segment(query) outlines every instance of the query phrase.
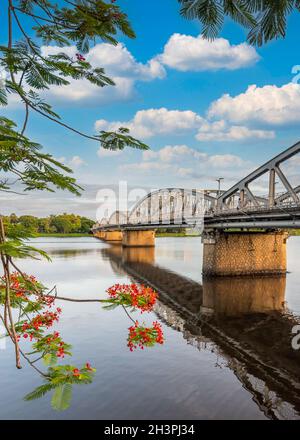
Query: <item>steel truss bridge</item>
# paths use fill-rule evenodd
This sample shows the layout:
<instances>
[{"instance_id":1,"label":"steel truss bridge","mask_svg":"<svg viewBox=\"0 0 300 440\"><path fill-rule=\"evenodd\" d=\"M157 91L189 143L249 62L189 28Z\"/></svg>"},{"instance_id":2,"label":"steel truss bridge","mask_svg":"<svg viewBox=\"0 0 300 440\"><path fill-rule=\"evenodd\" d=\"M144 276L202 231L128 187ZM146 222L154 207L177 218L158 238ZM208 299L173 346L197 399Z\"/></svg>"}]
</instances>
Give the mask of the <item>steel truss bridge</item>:
<instances>
[{"instance_id":1,"label":"steel truss bridge","mask_svg":"<svg viewBox=\"0 0 300 440\"><path fill-rule=\"evenodd\" d=\"M145 197L138 201L130 212L115 211L109 218L104 218L93 226L93 232L104 230L139 230L166 228L181 228L196 227L208 229L246 229L257 228L270 230L281 229L300 228L300 141L257 169L237 183L227 191L205 190L190 190L179 188L173 188L161 189L150 193Z\"/></svg>"}]
</instances>

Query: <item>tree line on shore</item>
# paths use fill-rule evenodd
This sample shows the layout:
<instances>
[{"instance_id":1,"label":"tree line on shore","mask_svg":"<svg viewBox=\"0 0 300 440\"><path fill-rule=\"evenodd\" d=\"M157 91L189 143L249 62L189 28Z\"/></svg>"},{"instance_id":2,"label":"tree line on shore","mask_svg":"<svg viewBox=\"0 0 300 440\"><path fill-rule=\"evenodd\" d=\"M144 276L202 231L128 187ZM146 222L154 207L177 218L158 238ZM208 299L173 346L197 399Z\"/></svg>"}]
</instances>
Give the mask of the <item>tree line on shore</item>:
<instances>
[{"instance_id":1,"label":"tree line on shore","mask_svg":"<svg viewBox=\"0 0 300 440\"><path fill-rule=\"evenodd\" d=\"M47 234L60 233L64 234L77 233L89 233L94 221L86 217L73 214L64 213L59 215L49 215L51 216L41 218L30 215L23 215L19 217L13 213L4 217L5 223L16 226L18 225L31 233Z\"/></svg>"}]
</instances>

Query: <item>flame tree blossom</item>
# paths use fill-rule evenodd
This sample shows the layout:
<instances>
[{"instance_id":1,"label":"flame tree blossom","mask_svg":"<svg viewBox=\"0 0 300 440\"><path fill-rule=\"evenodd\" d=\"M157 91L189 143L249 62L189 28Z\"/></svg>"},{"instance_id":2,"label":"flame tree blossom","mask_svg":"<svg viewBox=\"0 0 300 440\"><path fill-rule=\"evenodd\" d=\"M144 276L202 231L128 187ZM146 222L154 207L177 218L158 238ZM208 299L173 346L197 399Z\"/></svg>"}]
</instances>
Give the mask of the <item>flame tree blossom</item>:
<instances>
[{"instance_id":1,"label":"flame tree blossom","mask_svg":"<svg viewBox=\"0 0 300 440\"><path fill-rule=\"evenodd\" d=\"M144 325L140 325L138 321L134 321L129 314L126 309L130 307L134 310L138 309L142 312L140 313L152 311L159 295L152 288L141 285L133 284L129 285L121 284L116 284L106 291L108 292L109 298L100 302L109 303L109 305L103 308L111 309L121 305L124 309L134 325L128 328L129 332L127 340L127 345L132 352L137 348L153 347L157 344L164 344L164 337L161 324L156 321L152 323L152 327L148 327Z\"/></svg>"},{"instance_id":2,"label":"flame tree blossom","mask_svg":"<svg viewBox=\"0 0 300 440\"><path fill-rule=\"evenodd\" d=\"M152 288L141 285L134 284L128 285L115 284L115 285L108 289L107 292L110 298L109 300L103 300L114 305L122 305L125 307L130 307L139 309L142 313L152 311L157 299L158 295Z\"/></svg>"},{"instance_id":3,"label":"flame tree blossom","mask_svg":"<svg viewBox=\"0 0 300 440\"><path fill-rule=\"evenodd\" d=\"M133 326L129 327L128 342L128 346L131 352L138 347L143 350L145 346L147 347L151 347L158 343L159 344L164 344L164 338L162 329L161 324L157 322L153 322L152 327L145 327L140 325L137 320Z\"/></svg>"}]
</instances>

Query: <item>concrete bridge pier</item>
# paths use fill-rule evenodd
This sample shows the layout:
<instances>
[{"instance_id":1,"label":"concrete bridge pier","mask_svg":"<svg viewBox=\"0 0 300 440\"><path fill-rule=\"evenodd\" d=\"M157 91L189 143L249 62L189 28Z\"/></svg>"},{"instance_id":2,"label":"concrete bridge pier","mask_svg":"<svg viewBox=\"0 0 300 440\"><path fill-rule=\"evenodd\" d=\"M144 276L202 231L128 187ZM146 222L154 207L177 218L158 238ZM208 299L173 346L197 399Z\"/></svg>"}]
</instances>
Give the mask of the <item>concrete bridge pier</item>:
<instances>
[{"instance_id":1,"label":"concrete bridge pier","mask_svg":"<svg viewBox=\"0 0 300 440\"><path fill-rule=\"evenodd\" d=\"M99 232L100 236L99 237L101 240L105 240L106 234L106 232L105 231L101 231Z\"/></svg>"},{"instance_id":2,"label":"concrete bridge pier","mask_svg":"<svg viewBox=\"0 0 300 440\"><path fill-rule=\"evenodd\" d=\"M104 232L102 231L96 231L94 234L95 237L99 239L103 239L104 237Z\"/></svg>"},{"instance_id":3,"label":"concrete bridge pier","mask_svg":"<svg viewBox=\"0 0 300 440\"><path fill-rule=\"evenodd\" d=\"M122 231L118 230L113 230L109 231L105 231L103 235L103 239L108 242L113 243L117 243L121 244L122 242L123 236Z\"/></svg>"},{"instance_id":4,"label":"concrete bridge pier","mask_svg":"<svg viewBox=\"0 0 300 440\"><path fill-rule=\"evenodd\" d=\"M237 232L228 232L212 230L208 230L204 232L202 239L204 245L203 254L203 275L207 277L222 276L259 275L284 274L287 270L286 245L288 233L279 231L275 232L245 232L241 231Z\"/></svg>"},{"instance_id":5,"label":"concrete bridge pier","mask_svg":"<svg viewBox=\"0 0 300 440\"><path fill-rule=\"evenodd\" d=\"M123 233L122 245L125 247L151 247L155 246L155 230L124 230Z\"/></svg>"}]
</instances>

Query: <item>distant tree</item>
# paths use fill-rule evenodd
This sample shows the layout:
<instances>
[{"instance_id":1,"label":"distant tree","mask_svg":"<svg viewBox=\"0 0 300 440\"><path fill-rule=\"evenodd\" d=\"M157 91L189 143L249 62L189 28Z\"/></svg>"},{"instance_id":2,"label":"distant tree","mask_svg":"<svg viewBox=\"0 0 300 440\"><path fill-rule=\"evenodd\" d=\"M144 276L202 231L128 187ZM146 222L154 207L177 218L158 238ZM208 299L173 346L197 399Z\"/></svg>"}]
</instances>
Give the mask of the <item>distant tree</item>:
<instances>
[{"instance_id":1,"label":"distant tree","mask_svg":"<svg viewBox=\"0 0 300 440\"><path fill-rule=\"evenodd\" d=\"M85 217L81 217L81 227L79 232L84 233L89 233L91 229L95 222L92 220Z\"/></svg>"},{"instance_id":2,"label":"distant tree","mask_svg":"<svg viewBox=\"0 0 300 440\"><path fill-rule=\"evenodd\" d=\"M50 223L50 219L48 218L39 218L38 221L38 232L41 233L50 233L50 227L51 229Z\"/></svg>"},{"instance_id":3,"label":"distant tree","mask_svg":"<svg viewBox=\"0 0 300 440\"><path fill-rule=\"evenodd\" d=\"M260 46L274 39L285 37L287 28L287 22L289 15L295 11L300 13L300 0L178 0L181 5L181 14L188 19L199 19L203 26L202 34L205 38L212 39L216 38L219 34L223 26L225 17L228 17L249 30L247 38L250 44Z\"/></svg>"},{"instance_id":4,"label":"distant tree","mask_svg":"<svg viewBox=\"0 0 300 440\"><path fill-rule=\"evenodd\" d=\"M25 215L18 217L14 214L9 215L2 218L6 225L12 225L20 227L30 232L36 232L44 234L60 232L58 233L89 233L95 221L88 218L73 214L64 213L59 215L51 215L48 217L38 218L31 215Z\"/></svg>"},{"instance_id":5,"label":"distant tree","mask_svg":"<svg viewBox=\"0 0 300 440\"><path fill-rule=\"evenodd\" d=\"M10 223L13 224L17 224L18 222L18 218L15 213L13 213L9 216L10 218Z\"/></svg>"},{"instance_id":6,"label":"distant tree","mask_svg":"<svg viewBox=\"0 0 300 440\"><path fill-rule=\"evenodd\" d=\"M69 219L64 215L57 215L59 216L55 216L51 221L51 226L54 226L57 232L66 234L71 232L73 228L73 225L70 219Z\"/></svg>"},{"instance_id":7,"label":"distant tree","mask_svg":"<svg viewBox=\"0 0 300 440\"><path fill-rule=\"evenodd\" d=\"M36 217L29 215L24 215L19 217L19 223L26 229L27 229L32 232L37 232L38 230L38 220Z\"/></svg>"},{"instance_id":8,"label":"distant tree","mask_svg":"<svg viewBox=\"0 0 300 440\"><path fill-rule=\"evenodd\" d=\"M81 228L81 217L77 215L71 214L64 214L64 216L72 225L71 233L72 232L79 232Z\"/></svg>"}]
</instances>

